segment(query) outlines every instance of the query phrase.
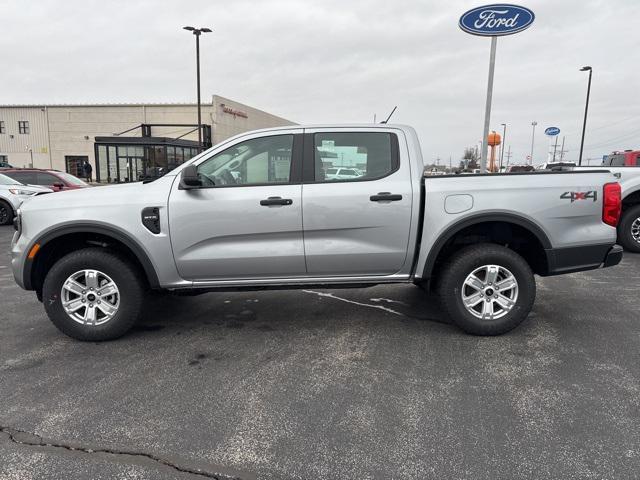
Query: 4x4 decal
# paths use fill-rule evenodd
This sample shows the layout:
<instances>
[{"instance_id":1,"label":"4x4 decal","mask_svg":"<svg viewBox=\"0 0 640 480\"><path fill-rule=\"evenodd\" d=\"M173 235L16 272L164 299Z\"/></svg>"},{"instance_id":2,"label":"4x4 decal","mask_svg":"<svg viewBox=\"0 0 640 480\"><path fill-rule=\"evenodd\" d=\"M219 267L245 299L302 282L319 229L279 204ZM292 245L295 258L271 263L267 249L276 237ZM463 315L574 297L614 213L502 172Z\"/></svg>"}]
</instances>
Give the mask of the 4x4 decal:
<instances>
[{"instance_id":1,"label":"4x4 decal","mask_svg":"<svg viewBox=\"0 0 640 480\"><path fill-rule=\"evenodd\" d=\"M585 200L592 199L593 203L597 201L597 191L591 190L592 191L580 192L565 192L559 197L562 199L569 199L572 203L579 200Z\"/></svg>"}]
</instances>

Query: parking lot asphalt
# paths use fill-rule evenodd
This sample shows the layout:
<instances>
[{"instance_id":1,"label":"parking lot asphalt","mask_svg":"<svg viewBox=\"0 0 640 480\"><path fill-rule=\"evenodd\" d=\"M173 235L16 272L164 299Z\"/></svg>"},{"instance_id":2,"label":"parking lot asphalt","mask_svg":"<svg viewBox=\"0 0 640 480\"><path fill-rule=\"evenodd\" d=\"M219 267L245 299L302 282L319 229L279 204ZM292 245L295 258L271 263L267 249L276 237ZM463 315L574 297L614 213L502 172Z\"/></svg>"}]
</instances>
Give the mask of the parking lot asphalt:
<instances>
[{"instance_id":1,"label":"parking lot asphalt","mask_svg":"<svg viewBox=\"0 0 640 480\"><path fill-rule=\"evenodd\" d=\"M64 336L53 327L33 293L23 291L13 283L8 254L12 228L0 227L0 479L63 478L190 479L194 478L285 479L443 479L638 478L640 459L640 255L627 254L620 267L538 280L538 296L531 316L517 330L497 338L471 337L444 321L433 299L414 286L384 286L362 289L215 293L192 297L154 298L136 330L120 340L104 343L80 343Z\"/></svg>"}]
</instances>

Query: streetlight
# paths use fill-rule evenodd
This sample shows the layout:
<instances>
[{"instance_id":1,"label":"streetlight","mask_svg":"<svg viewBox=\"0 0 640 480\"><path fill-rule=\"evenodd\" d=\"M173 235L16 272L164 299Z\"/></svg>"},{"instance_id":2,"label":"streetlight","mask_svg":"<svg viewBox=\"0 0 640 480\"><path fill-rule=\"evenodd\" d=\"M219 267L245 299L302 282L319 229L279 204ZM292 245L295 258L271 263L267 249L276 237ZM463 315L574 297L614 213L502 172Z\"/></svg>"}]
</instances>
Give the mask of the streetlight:
<instances>
[{"instance_id":1,"label":"streetlight","mask_svg":"<svg viewBox=\"0 0 640 480\"><path fill-rule=\"evenodd\" d=\"M531 124L532 126L532 135L531 150L530 157L531 165L533 165L533 160L534 144L535 132L535 128L537 124L537 121L533 121Z\"/></svg>"},{"instance_id":2,"label":"streetlight","mask_svg":"<svg viewBox=\"0 0 640 480\"><path fill-rule=\"evenodd\" d=\"M501 148L500 157L500 162L499 166L501 171L503 165L504 151L505 144L506 140L506 133L507 125L506 123L502 123L503 128L503 132Z\"/></svg>"},{"instance_id":3,"label":"streetlight","mask_svg":"<svg viewBox=\"0 0 640 480\"><path fill-rule=\"evenodd\" d=\"M581 165L583 152L584 141L588 109L590 92L591 83L592 75L592 66L585 66L580 69L580 71L589 71L588 86L586 100L585 108L583 125L581 143L579 157L579 165Z\"/></svg>"},{"instance_id":4,"label":"streetlight","mask_svg":"<svg viewBox=\"0 0 640 480\"><path fill-rule=\"evenodd\" d=\"M199 36L203 33L209 33L213 31L208 28L195 28L190 26L186 26L182 29L184 29L193 33L196 39L196 55L197 77L197 106L198 128L198 143L201 150L203 146L202 141L201 111L200 77L200 67L199 44Z\"/></svg>"}]
</instances>

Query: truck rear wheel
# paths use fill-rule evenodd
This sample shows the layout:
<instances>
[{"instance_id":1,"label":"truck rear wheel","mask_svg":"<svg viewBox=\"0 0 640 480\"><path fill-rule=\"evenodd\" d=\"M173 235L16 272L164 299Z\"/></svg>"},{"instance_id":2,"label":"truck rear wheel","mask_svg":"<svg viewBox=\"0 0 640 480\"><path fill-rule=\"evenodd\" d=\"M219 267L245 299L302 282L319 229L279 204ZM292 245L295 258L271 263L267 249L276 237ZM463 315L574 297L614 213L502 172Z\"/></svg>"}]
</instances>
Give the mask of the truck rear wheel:
<instances>
[{"instance_id":1,"label":"truck rear wheel","mask_svg":"<svg viewBox=\"0 0 640 480\"><path fill-rule=\"evenodd\" d=\"M137 269L128 261L116 253L99 248L88 248L68 254L56 262L46 276L43 287L43 303L48 316L57 328L67 335L76 339L86 341L100 341L116 339L126 333L135 323L141 313L145 290Z\"/></svg>"},{"instance_id":2,"label":"truck rear wheel","mask_svg":"<svg viewBox=\"0 0 640 480\"><path fill-rule=\"evenodd\" d=\"M618 241L626 250L637 253L640 253L640 205L636 205L623 212L618 228Z\"/></svg>"},{"instance_id":3,"label":"truck rear wheel","mask_svg":"<svg viewBox=\"0 0 640 480\"><path fill-rule=\"evenodd\" d=\"M520 324L527 316L531 310L535 299L536 291L535 279L530 267L522 257L510 249L494 244L480 244L464 248L452 256L442 268L440 277L439 292L444 309L453 322L468 333L478 335L497 335L508 332Z\"/></svg>"}]
</instances>

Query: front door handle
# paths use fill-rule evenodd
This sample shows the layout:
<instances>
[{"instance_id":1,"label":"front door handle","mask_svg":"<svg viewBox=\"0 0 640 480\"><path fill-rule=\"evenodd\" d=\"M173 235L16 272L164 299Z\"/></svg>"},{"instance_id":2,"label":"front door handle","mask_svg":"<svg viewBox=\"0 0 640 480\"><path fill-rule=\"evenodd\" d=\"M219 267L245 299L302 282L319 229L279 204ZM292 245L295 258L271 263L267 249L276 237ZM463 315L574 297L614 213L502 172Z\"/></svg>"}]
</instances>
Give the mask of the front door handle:
<instances>
[{"instance_id":1,"label":"front door handle","mask_svg":"<svg viewBox=\"0 0 640 480\"><path fill-rule=\"evenodd\" d=\"M268 198L260 201L260 205L263 206L284 205L290 205L293 203L292 199L284 199L280 197L268 197Z\"/></svg>"},{"instance_id":2,"label":"front door handle","mask_svg":"<svg viewBox=\"0 0 640 480\"><path fill-rule=\"evenodd\" d=\"M370 196L370 200L375 202L382 201L397 201L402 200L402 195L400 194L392 194L389 192L381 192L376 195L374 195Z\"/></svg>"}]
</instances>

